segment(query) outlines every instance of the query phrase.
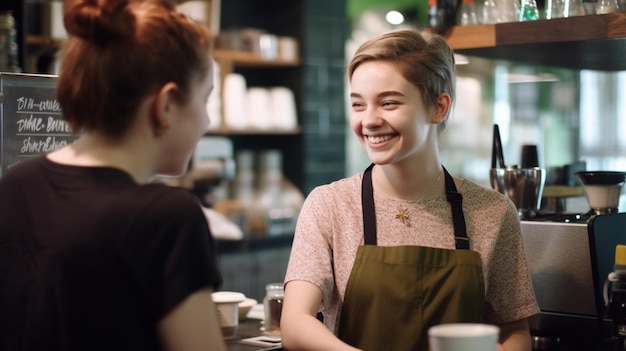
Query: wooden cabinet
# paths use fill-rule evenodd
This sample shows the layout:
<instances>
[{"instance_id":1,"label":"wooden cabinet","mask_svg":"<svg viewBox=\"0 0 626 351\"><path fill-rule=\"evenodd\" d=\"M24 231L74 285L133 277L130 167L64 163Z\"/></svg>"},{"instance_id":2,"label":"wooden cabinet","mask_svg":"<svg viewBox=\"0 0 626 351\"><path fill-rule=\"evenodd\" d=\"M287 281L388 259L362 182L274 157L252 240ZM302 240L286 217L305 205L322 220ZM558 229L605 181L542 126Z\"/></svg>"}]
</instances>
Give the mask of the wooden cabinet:
<instances>
[{"instance_id":1,"label":"wooden cabinet","mask_svg":"<svg viewBox=\"0 0 626 351\"><path fill-rule=\"evenodd\" d=\"M586 69L606 71L626 70L626 12L524 22L518 22L458 27L453 27L446 37L455 52L461 54L528 64L578 69Z\"/></svg>"}]
</instances>

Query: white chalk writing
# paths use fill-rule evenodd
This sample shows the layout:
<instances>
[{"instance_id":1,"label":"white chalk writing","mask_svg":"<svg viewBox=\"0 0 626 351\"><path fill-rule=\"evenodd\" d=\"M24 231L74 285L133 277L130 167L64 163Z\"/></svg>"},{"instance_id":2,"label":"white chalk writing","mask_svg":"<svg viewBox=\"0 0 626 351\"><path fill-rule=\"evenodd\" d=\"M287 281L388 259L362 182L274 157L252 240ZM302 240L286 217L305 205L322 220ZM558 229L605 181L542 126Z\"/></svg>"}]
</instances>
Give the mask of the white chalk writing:
<instances>
[{"instance_id":1,"label":"white chalk writing","mask_svg":"<svg viewBox=\"0 0 626 351\"><path fill-rule=\"evenodd\" d=\"M71 129L69 124L63 120L57 119L53 117L48 117L48 121L46 131L49 132L60 132L71 133Z\"/></svg>"},{"instance_id":2,"label":"white chalk writing","mask_svg":"<svg viewBox=\"0 0 626 351\"><path fill-rule=\"evenodd\" d=\"M68 144L68 140L57 140L55 136L50 136L43 139L39 140L29 137L23 140L22 147L20 151L22 153L45 153L50 152L65 146Z\"/></svg>"},{"instance_id":3,"label":"white chalk writing","mask_svg":"<svg viewBox=\"0 0 626 351\"><path fill-rule=\"evenodd\" d=\"M29 117L20 119L16 121L18 128L18 132L22 133L27 131L36 132L43 130L45 127L45 125L42 118L31 115Z\"/></svg>"},{"instance_id":4,"label":"white chalk writing","mask_svg":"<svg viewBox=\"0 0 626 351\"><path fill-rule=\"evenodd\" d=\"M61 107L57 100L47 100L35 101L34 98L21 97L16 100L17 102L17 111L38 111L57 112L61 112Z\"/></svg>"},{"instance_id":5,"label":"white chalk writing","mask_svg":"<svg viewBox=\"0 0 626 351\"><path fill-rule=\"evenodd\" d=\"M47 117L47 123L43 121L45 121L45 117L36 117L31 114L30 116L16 120L17 129L17 133L38 132L44 131L49 133L54 132L71 133L71 129L68 123L63 120L50 116Z\"/></svg>"}]
</instances>

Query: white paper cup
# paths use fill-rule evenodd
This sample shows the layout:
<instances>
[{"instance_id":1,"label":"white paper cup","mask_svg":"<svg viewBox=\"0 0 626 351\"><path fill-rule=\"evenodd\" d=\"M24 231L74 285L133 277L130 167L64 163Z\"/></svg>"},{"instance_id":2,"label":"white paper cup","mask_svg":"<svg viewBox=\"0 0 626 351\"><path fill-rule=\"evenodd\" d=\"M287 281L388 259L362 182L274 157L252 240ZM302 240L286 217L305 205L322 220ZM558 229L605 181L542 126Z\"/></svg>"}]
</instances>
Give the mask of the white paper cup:
<instances>
[{"instance_id":1,"label":"white paper cup","mask_svg":"<svg viewBox=\"0 0 626 351\"><path fill-rule=\"evenodd\" d=\"M222 291L224 292L216 292L212 294L212 299L216 306L218 319L220 324L223 336L226 339L236 338L239 321L239 317L238 304L246 299L244 294L236 292Z\"/></svg>"},{"instance_id":2,"label":"white paper cup","mask_svg":"<svg viewBox=\"0 0 626 351\"><path fill-rule=\"evenodd\" d=\"M431 327L428 331L429 343L429 351L495 351L499 336L499 329L497 326L475 323L459 323L455 324L444 324Z\"/></svg>"}]
</instances>

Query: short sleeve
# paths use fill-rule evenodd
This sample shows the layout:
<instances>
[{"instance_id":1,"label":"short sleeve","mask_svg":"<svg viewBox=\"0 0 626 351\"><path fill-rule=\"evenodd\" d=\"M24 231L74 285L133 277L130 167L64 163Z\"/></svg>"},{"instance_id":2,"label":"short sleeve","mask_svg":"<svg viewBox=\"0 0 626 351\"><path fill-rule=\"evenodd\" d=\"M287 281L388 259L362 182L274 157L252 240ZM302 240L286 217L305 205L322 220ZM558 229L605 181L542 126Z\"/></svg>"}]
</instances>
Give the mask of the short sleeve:
<instances>
[{"instance_id":1,"label":"short sleeve","mask_svg":"<svg viewBox=\"0 0 626 351\"><path fill-rule=\"evenodd\" d=\"M134 251L139 278L146 290L146 295L150 296L159 319L165 315L190 295L199 290L208 287L217 289L221 283L221 277L216 260L214 240L209 230L208 224L199 203L190 195L177 189L154 202L155 206L146 212L145 218L141 222L146 223L146 229L137 229L143 231L142 236L149 236L137 242L147 243L144 249L136 247Z\"/></svg>"}]
</instances>

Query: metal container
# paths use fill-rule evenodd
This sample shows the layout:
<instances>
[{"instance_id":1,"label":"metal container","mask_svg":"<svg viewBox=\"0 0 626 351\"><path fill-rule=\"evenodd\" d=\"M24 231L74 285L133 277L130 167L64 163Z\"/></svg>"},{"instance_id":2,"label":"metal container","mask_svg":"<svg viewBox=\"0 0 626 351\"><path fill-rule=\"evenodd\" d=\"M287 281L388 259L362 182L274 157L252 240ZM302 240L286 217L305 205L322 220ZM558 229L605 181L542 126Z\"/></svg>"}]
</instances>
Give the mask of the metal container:
<instances>
[{"instance_id":1,"label":"metal container","mask_svg":"<svg viewBox=\"0 0 626 351\"><path fill-rule=\"evenodd\" d=\"M521 168L515 166L503 168L490 168L490 180L492 188L505 195L510 198L518 210L521 219L533 218L537 213L540 208L542 195L545 181L545 170L539 167Z\"/></svg>"}]
</instances>

